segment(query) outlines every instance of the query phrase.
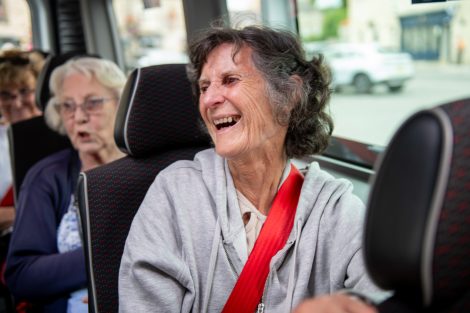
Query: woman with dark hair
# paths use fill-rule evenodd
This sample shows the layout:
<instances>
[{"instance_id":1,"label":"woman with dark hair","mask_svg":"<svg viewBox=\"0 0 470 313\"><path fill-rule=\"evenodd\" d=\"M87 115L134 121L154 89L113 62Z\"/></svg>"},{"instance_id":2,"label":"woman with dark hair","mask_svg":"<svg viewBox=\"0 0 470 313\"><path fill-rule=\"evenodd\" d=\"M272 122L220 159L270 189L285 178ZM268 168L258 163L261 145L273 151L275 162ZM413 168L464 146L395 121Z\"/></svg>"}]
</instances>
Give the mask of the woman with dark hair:
<instances>
[{"instance_id":1,"label":"woman with dark hair","mask_svg":"<svg viewBox=\"0 0 470 313\"><path fill-rule=\"evenodd\" d=\"M303 169L298 170L291 159L322 152L326 147L334 125L327 111L330 77L320 57L307 61L296 37L288 32L253 26L241 29L215 28L209 30L191 44L189 74L198 102L201 116L215 147L198 153L193 160L176 162L160 173L150 188L133 222L126 244L121 264L119 286L120 312L261 312L289 312L307 298L348 290L381 295L365 272L361 251L362 221L365 206L352 192L351 183L335 178L320 169L316 162ZM374 312L370 306L343 293L331 295L333 308L350 312ZM326 301L321 297L319 302L307 302L299 310L314 308Z\"/></svg>"}]
</instances>

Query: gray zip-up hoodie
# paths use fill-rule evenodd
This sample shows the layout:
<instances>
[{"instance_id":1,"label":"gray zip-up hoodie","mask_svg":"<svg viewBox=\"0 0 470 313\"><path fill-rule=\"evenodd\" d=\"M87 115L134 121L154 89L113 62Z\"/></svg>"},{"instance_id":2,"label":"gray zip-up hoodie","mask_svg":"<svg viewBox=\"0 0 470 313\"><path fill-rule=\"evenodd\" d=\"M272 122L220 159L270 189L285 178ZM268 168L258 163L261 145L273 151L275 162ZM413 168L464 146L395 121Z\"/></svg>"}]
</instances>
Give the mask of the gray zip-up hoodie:
<instances>
[{"instance_id":1,"label":"gray zip-up hoodie","mask_svg":"<svg viewBox=\"0 0 470 313\"><path fill-rule=\"evenodd\" d=\"M246 236L235 189L226 160L216 154L212 148L198 153L193 161L178 161L160 173L151 186L132 224L121 263L119 282L119 312L221 312L247 259ZM383 293L373 285L366 273L361 252L361 244L364 208L362 202L351 193L352 187L348 181L334 178L320 169L317 163L312 163L305 175L293 228L286 244L272 259L263 297L266 313L289 312L304 299L311 296L330 293L344 289L351 289L373 296ZM283 178L287 177L291 166L287 166Z\"/></svg>"}]
</instances>

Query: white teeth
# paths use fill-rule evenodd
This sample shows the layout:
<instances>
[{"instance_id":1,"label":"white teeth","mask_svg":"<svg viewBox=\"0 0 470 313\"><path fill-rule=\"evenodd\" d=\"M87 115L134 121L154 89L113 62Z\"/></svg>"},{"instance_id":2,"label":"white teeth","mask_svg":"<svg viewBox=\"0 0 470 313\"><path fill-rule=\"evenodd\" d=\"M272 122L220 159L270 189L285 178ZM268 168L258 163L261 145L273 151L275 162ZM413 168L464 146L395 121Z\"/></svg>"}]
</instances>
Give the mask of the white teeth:
<instances>
[{"instance_id":1,"label":"white teeth","mask_svg":"<svg viewBox=\"0 0 470 313\"><path fill-rule=\"evenodd\" d=\"M219 118L221 119L214 120L214 125L218 125L224 123L230 123L234 121L237 122L241 119L240 118L239 116L228 116L230 117Z\"/></svg>"}]
</instances>

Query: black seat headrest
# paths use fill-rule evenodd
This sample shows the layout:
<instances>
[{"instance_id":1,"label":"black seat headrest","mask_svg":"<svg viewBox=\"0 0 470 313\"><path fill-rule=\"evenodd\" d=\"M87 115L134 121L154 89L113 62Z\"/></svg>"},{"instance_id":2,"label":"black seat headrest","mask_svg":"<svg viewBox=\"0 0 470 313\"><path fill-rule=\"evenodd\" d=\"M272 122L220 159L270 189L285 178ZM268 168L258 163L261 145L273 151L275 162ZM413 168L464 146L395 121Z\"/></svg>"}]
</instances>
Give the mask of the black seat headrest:
<instances>
[{"instance_id":1,"label":"black seat headrest","mask_svg":"<svg viewBox=\"0 0 470 313\"><path fill-rule=\"evenodd\" d=\"M193 98L190 83L187 77L185 64L164 64L135 69L130 75L127 82L122 95L117 115L114 135L117 144L122 151L134 157L141 157L167 149L175 149L179 147L187 147L203 145L209 143L209 137L196 121L200 119L198 110Z\"/></svg>"},{"instance_id":2,"label":"black seat headrest","mask_svg":"<svg viewBox=\"0 0 470 313\"><path fill-rule=\"evenodd\" d=\"M408 119L395 134L381 159L372 187L367 209L364 248L366 264L370 275L380 287L395 290L397 295L415 302L420 307L440 306L459 301L470 289L470 98L440 106L433 109L420 111Z\"/></svg>"},{"instance_id":3,"label":"black seat headrest","mask_svg":"<svg viewBox=\"0 0 470 313\"><path fill-rule=\"evenodd\" d=\"M80 57L92 57L101 58L97 55L87 54L78 51L76 52L68 52L63 54L55 55L49 55L46 60L37 80L35 96L36 100L36 105L44 112L47 104L51 96L50 94L49 83L50 77L54 69L63 64L70 59Z\"/></svg>"}]
</instances>

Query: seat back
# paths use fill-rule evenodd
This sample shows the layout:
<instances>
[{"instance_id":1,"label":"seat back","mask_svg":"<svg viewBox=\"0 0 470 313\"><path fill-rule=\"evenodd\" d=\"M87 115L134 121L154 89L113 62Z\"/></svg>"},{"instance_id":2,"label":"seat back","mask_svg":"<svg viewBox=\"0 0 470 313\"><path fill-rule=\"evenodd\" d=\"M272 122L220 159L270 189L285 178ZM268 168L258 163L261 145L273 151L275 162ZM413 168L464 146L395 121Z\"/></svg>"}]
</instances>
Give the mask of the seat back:
<instances>
[{"instance_id":1,"label":"seat back","mask_svg":"<svg viewBox=\"0 0 470 313\"><path fill-rule=\"evenodd\" d=\"M70 142L67 137L63 136L52 130L45 123L43 116L39 116L31 119L18 122L10 125L8 132L10 151L10 155L12 170L13 185L15 204L23 180L28 170L37 162L43 158L53 153L71 146Z\"/></svg>"},{"instance_id":2,"label":"seat back","mask_svg":"<svg viewBox=\"0 0 470 313\"><path fill-rule=\"evenodd\" d=\"M382 288L395 290L395 295L380 306L382 312L470 312L470 98L440 106L430 110L424 110L414 115L405 122L393 137L380 162L372 187L367 210L364 247L366 264L372 278Z\"/></svg>"},{"instance_id":3,"label":"seat back","mask_svg":"<svg viewBox=\"0 0 470 313\"><path fill-rule=\"evenodd\" d=\"M202 130L199 124L199 114L193 99L184 64L172 64L153 66L134 70L129 77L120 101L115 129L115 138L118 145L129 156L80 174L78 196L81 225L83 235L89 283L89 304L90 312L118 312L118 277L121 258L129 229L134 216L150 185L161 170L178 159L191 159L199 151L210 146L209 138Z\"/></svg>"}]
</instances>

